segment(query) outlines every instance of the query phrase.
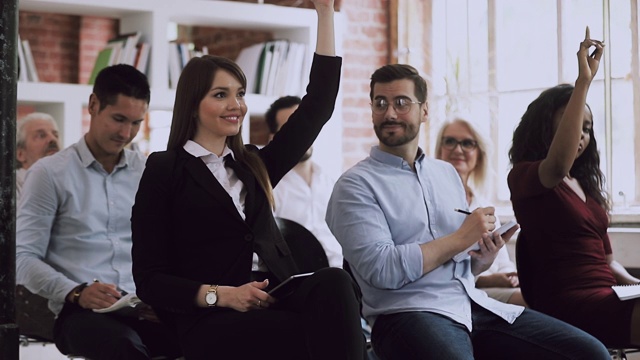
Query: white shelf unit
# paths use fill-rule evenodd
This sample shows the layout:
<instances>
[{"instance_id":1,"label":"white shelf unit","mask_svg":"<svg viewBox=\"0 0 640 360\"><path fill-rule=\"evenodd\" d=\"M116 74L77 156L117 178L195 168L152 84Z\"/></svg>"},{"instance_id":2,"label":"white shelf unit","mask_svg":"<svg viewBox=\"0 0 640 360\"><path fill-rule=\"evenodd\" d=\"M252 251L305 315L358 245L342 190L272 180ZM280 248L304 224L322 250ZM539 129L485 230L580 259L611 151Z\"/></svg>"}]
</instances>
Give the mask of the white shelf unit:
<instances>
[{"instance_id":1,"label":"white shelf unit","mask_svg":"<svg viewBox=\"0 0 640 360\"><path fill-rule=\"evenodd\" d=\"M169 88L168 63L168 23L196 26L208 26L221 28L260 30L272 33L274 39L284 39L307 44L310 55L315 48L317 20L315 10L260 4L210 0L183 0L179 2L172 0L111 0L107 2L103 0L20 0L19 10L72 15L84 15L116 18L120 20L120 34L139 30L142 34L141 40L151 44L150 62L148 72L151 89L150 110L172 110L176 91ZM18 104L33 105L38 111L50 112L59 122L62 142L65 147L76 142L81 137L82 108L86 107L92 86L77 84L41 83L18 82ZM321 164L330 174L339 175L342 169L342 107L340 94L332 120L325 127L314 145L314 160ZM276 98L271 96L248 94L246 99L250 113L245 117L243 137L248 141L250 115L262 115ZM345 28L345 16L336 12L336 43L338 54L342 55L342 34Z\"/></svg>"}]
</instances>

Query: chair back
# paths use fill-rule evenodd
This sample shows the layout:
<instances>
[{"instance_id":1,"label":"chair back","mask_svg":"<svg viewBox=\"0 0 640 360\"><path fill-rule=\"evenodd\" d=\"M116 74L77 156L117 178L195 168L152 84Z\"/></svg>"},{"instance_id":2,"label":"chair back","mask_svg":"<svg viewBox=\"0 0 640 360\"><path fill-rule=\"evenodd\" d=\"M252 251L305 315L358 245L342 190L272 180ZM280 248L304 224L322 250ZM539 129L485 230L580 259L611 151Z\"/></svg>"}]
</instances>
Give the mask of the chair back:
<instances>
[{"instance_id":1,"label":"chair back","mask_svg":"<svg viewBox=\"0 0 640 360\"><path fill-rule=\"evenodd\" d=\"M314 272L323 268L329 267L328 259L325 250L315 236L308 230L297 222L279 217L275 217L276 223L286 242L291 251L292 256L301 273Z\"/></svg>"},{"instance_id":2,"label":"chair back","mask_svg":"<svg viewBox=\"0 0 640 360\"><path fill-rule=\"evenodd\" d=\"M47 342L53 342L53 331L55 316L48 307L48 300L43 297L32 293L22 285L16 285L16 292L15 302L16 312L16 322L19 328L19 334L38 341Z\"/></svg>"}]
</instances>

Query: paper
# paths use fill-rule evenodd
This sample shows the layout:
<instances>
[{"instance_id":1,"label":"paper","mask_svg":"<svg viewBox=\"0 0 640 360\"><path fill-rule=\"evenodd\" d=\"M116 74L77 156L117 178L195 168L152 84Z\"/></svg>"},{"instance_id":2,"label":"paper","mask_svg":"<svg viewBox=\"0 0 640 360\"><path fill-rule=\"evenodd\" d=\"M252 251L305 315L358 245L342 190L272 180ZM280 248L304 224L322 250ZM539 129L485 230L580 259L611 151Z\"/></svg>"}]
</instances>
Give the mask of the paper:
<instances>
[{"instance_id":1,"label":"paper","mask_svg":"<svg viewBox=\"0 0 640 360\"><path fill-rule=\"evenodd\" d=\"M640 283L635 285L625 285L611 286L620 300L626 300L640 297Z\"/></svg>"},{"instance_id":2,"label":"paper","mask_svg":"<svg viewBox=\"0 0 640 360\"><path fill-rule=\"evenodd\" d=\"M134 293L130 293L120 298L115 304L114 302L110 307L101 309L93 309L94 312L99 313L106 313L118 311L119 312L130 312L142 301Z\"/></svg>"}]
</instances>

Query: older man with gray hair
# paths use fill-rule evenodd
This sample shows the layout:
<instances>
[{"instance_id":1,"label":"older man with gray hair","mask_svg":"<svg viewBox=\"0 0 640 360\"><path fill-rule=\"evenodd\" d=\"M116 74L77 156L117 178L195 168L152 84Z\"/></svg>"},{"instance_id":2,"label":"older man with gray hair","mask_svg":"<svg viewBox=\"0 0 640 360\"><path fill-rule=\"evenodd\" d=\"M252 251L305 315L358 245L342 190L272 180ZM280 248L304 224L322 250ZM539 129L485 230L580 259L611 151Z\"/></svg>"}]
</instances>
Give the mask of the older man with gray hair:
<instances>
[{"instance_id":1,"label":"older man with gray hair","mask_svg":"<svg viewBox=\"0 0 640 360\"><path fill-rule=\"evenodd\" d=\"M60 150L58 126L54 118L49 114L38 112L34 112L17 121L16 150L17 165L16 176L16 203L20 198L23 184L25 180L26 172L29 167L38 160L43 157L54 154Z\"/></svg>"}]
</instances>

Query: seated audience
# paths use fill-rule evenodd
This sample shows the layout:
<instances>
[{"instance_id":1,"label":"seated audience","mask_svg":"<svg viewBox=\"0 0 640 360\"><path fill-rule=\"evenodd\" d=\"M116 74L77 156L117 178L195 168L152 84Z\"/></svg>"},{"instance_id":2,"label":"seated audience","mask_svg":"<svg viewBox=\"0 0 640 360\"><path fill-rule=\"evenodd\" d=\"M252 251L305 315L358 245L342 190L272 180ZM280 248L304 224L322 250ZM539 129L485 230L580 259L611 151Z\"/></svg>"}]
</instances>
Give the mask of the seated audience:
<instances>
[{"instance_id":1,"label":"seated audience","mask_svg":"<svg viewBox=\"0 0 640 360\"><path fill-rule=\"evenodd\" d=\"M533 308L574 325L590 333L609 346L640 345L640 299L620 301L612 289L613 285L639 284L640 279L630 275L614 258L610 239L607 233L609 205L604 186L604 176L599 167L599 152L594 134L594 116L586 101L588 90L598 69L604 45L599 41L590 39L588 34L578 50L578 75L575 85L562 84L543 91L528 107L514 133L509 155L513 167L507 178L514 212L522 227L517 244L517 260L523 294L528 304ZM597 47L594 55L587 54L591 46Z\"/></svg>"},{"instance_id":2,"label":"seated audience","mask_svg":"<svg viewBox=\"0 0 640 360\"><path fill-rule=\"evenodd\" d=\"M435 157L452 164L460 176L463 184L469 209L474 209L490 205L476 190L484 188L489 166L489 157L487 147L487 143L474 126L468 121L458 117L452 121L444 123L440 130L436 139ZM500 249L492 265L485 271L476 277L476 287L481 288L491 297L502 302L525 306L519 287L519 282L515 264L510 259L506 245ZM495 224L496 228L501 225L497 217Z\"/></svg>"},{"instance_id":3,"label":"seated audience","mask_svg":"<svg viewBox=\"0 0 640 360\"><path fill-rule=\"evenodd\" d=\"M180 356L180 350L169 329L158 321L152 309L142 304L137 307L134 317L97 313L92 310L110 307L126 292L133 294L136 290L133 280L131 254L131 209L137 186L144 168L144 156L124 148L139 130L150 101L149 85L145 76L130 65L116 65L103 69L97 76L87 107L91 117L89 131L75 144L53 155L40 159L29 169L17 213L16 243L17 284L23 284L31 291L49 299L49 307L57 315L53 331L55 345L64 354L72 354L93 359L148 359L162 355L174 358Z\"/></svg>"},{"instance_id":4,"label":"seated audience","mask_svg":"<svg viewBox=\"0 0 640 360\"><path fill-rule=\"evenodd\" d=\"M455 208L467 208L466 194L460 177L451 164L426 157L419 145L420 124L426 122L428 113L426 82L412 66L396 64L381 67L372 74L370 95L373 126L380 145L373 147L369 157L354 166L340 177L331 196L327 212L327 223L343 248L343 254L362 290L363 313L372 324L372 341L375 352L381 359L526 359L609 359L608 351L598 340L585 332L554 318L523 307L496 301L475 287L475 276L490 267L499 250L519 227L515 226L502 236L489 234L495 229L494 208L481 207L466 215L456 212ZM480 247L478 251L464 252L474 243ZM451 259L461 252L463 256L457 261Z\"/></svg>"}]
</instances>

